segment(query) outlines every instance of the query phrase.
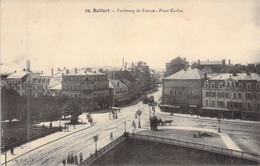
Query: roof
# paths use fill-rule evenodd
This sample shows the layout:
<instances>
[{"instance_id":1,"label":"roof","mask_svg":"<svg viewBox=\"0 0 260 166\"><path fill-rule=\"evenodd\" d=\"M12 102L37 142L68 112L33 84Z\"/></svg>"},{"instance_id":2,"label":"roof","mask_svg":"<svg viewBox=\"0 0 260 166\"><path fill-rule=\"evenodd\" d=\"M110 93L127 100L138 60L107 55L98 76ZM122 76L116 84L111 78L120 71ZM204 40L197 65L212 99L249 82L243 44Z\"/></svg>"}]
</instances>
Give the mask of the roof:
<instances>
[{"instance_id":1,"label":"roof","mask_svg":"<svg viewBox=\"0 0 260 166\"><path fill-rule=\"evenodd\" d=\"M123 77L121 81L125 84L128 85L128 86L132 84L128 79L124 78Z\"/></svg>"},{"instance_id":2,"label":"roof","mask_svg":"<svg viewBox=\"0 0 260 166\"><path fill-rule=\"evenodd\" d=\"M187 79L201 79L205 77L205 73L202 71L196 68L193 69L189 68L185 70L185 69L182 70L169 76L163 79L165 80L180 79L180 80Z\"/></svg>"},{"instance_id":3,"label":"roof","mask_svg":"<svg viewBox=\"0 0 260 166\"><path fill-rule=\"evenodd\" d=\"M187 62L185 60L178 56L178 57L172 60L171 60L170 64L172 65L173 64L181 64L179 63L183 64L186 64Z\"/></svg>"},{"instance_id":4,"label":"roof","mask_svg":"<svg viewBox=\"0 0 260 166\"><path fill-rule=\"evenodd\" d=\"M126 85L119 80L117 79L109 79L109 88L122 87L127 87L127 85Z\"/></svg>"},{"instance_id":5,"label":"roof","mask_svg":"<svg viewBox=\"0 0 260 166\"><path fill-rule=\"evenodd\" d=\"M200 65L222 65L222 61L200 61Z\"/></svg>"},{"instance_id":6,"label":"roof","mask_svg":"<svg viewBox=\"0 0 260 166\"><path fill-rule=\"evenodd\" d=\"M56 84L51 87L49 85L49 89L52 90L61 90L62 89L62 85L60 81L59 83Z\"/></svg>"},{"instance_id":7,"label":"roof","mask_svg":"<svg viewBox=\"0 0 260 166\"><path fill-rule=\"evenodd\" d=\"M76 75L74 76L79 75L104 75L106 74L96 71L92 72L85 70L80 70L80 68L77 72L69 73L64 75L69 75L73 76Z\"/></svg>"},{"instance_id":8,"label":"roof","mask_svg":"<svg viewBox=\"0 0 260 166\"><path fill-rule=\"evenodd\" d=\"M19 71L21 72L16 72L7 77L7 79L13 79L18 78L22 78L31 72L25 71Z\"/></svg>"},{"instance_id":9,"label":"roof","mask_svg":"<svg viewBox=\"0 0 260 166\"><path fill-rule=\"evenodd\" d=\"M211 78L210 80L226 80L232 78L230 79L239 80L253 80L260 81L260 75L256 73L250 73L249 75L246 73L237 73L235 76L231 73L225 73L221 74Z\"/></svg>"}]
</instances>

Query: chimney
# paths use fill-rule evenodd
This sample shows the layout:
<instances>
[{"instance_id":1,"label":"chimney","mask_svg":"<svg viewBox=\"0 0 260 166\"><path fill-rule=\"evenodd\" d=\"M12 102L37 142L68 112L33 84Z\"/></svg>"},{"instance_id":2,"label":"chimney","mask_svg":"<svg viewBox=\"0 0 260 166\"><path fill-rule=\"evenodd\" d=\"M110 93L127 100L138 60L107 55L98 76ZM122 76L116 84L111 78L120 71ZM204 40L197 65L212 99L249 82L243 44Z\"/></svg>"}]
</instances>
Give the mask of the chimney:
<instances>
[{"instance_id":1,"label":"chimney","mask_svg":"<svg viewBox=\"0 0 260 166\"><path fill-rule=\"evenodd\" d=\"M226 65L225 60L226 59L222 59L222 65Z\"/></svg>"},{"instance_id":2,"label":"chimney","mask_svg":"<svg viewBox=\"0 0 260 166\"><path fill-rule=\"evenodd\" d=\"M76 69L75 67L74 72L77 73L77 68Z\"/></svg>"},{"instance_id":3,"label":"chimney","mask_svg":"<svg viewBox=\"0 0 260 166\"><path fill-rule=\"evenodd\" d=\"M186 63L186 57L183 57L183 59Z\"/></svg>"},{"instance_id":4,"label":"chimney","mask_svg":"<svg viewBox=\"0 0 260 166\"><path fill-rule=\"evenodd\" d=\"M66 69L66 74L69 74L69 69Z\"/></svg>"},{"instance_id":5,"label":"chimney","mask_svg":"<svg viewBox=\"0 0 260 166\"><path fill-rule=\"evenodd\" d=\"M52 67L51 71L51 75L52 77L54 73L54 69Z\"/></svg>"},{"instance_id":6,"label":"chimney","mask_svg":"<svg viewBox=\"0 0 260 166\"><path fill-rule=\"evenodd\" d=\"M204 77L206 80L207 78L207 72L205 72Z\"/></svg>"},{"instance_id":7,"label":"chimney","mask_svg":"<svg viewBox=\"0 0 260 166\"><path fill-rule=\"evenodd\" d=\"M29 71L30 71L30 60L27 60L26 63L26 70Z\"/></svg>"},{"instance_id":8,"label":"chimney","mask_svg":"<svg viewBox=\"0 0 260 166\"><path fill-rule=\"evenodd\" d=\"M102 74L103 70L104 69L99 69L99 73L100 71Z\"/></svg>"},{"instance_id":9,"label":"chimney","mask_svg":"<svg viewBox=\"0 0 260 166\"><path fill-rule=\"evenodd\" d=\"M87 71L92 72L92 69L90 68L86 68Z\"/></svg>"},{"instance_id":10,"label":"chimney","mask_svg":"<svg viewBox=\"0 0 260 166\"><path fill-rule=\"evenodd\" d=\"M229 58L229 66L231 66L231 60Z\"/></svg>"},{"instance_id":11,"label":"chimney","mask_svg":"<svg viewBox=\"0 0 260 166\"><path fill-rule=\"evenodd\" d=\"M118 88L119 86L119 81L117 84Z\"/></svg>"},{"instance_id":12,"label":"chimney","mask_svg":"<svg viewBox=\"0 0 260 166\"><path fill-rule=\"evenodd\" d=\"M198 60L198 64L200 65L200 60Z\"/></svg>"}]
</instances>

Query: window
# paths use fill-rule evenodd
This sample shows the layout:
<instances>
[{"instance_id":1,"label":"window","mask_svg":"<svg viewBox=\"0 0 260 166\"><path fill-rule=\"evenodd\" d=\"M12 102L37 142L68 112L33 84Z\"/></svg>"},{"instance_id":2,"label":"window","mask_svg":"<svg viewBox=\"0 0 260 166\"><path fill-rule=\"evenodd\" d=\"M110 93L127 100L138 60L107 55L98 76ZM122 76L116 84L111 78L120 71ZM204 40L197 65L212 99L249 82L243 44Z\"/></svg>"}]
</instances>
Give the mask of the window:
<instances>
[{"instance_id":1,"label":"window","mask_svg":"<svg viewBox=\"0 0 260 166\"><path fill-rule=\"evenodd\" d=\"M206 100L206 106L208 106L208 100Z\"/></svg>"},{"instance_id":2,"label":"window","mask_svg":"<svg viewBox=\"0 0 260 166\"><path fill-rule=\"evenodd\" d=\"M250 109L251 111L251 103L247 103L249 111Z\"/></svg>"},{"instance_id":3,"label":"window","mask_svg":"<svg viewBox=\"0 0 260 166\"><path fill-rule=\"evenodd\" d=\"M206 91L206 97L210 97L211 95L211 93Z\"/></svg>"},{"instance_id":4,"label":"window","mask_svg":"<svg viewBox=\"0 0 260 166\"><path fill-rule=\"evenodd\" d=\"M252 97L251 93L247 93L246 97L247 99L251 99Z\"/></svg>"},{"instance_id":5,"label":"window","mask_svg":"<svg viewBox=\"0 0 260 166\"><path fill-rule=\"evenodd\" d=\"M219 85L219 88L222 88L223 86L223 84L221 82Z\"/></svg>"},{"instance_id":6,"label":"window","mask_svg":"<svg viewBox=\"0 0 260 166\"><path fill-rule=\"evenodd\" d=\"M248 83L247 85L247 89L251 89L251 83Z\"/></svg>"},{"instance_id":7,"label":"window","mask_svg":"<svg viewBox=\"0 0 260 166\"><path fill-rule=\"evenodd\" d=\"M233 98L236 99L236 93L233 93Z\"/></svg>"},{"instance_id":8,"label":"window","mask_svg":"<svg viewBox=\"0 0 260 166\"><path fill-rule=\"evenodd\" d=\"M212 83L211 85L211 89L212 87L214 90L215 87L215 83Z\"/></svg>"},{"instance_id":9,"label":"window","mask_svg":"<svg viewBox=\"0 0 260 166\"><path fill-rule=\"evenodd\" d=\"M192 95L192 90L191 92L191 97Z\"/></svg>"},{"instance_id":10,"label":"window","mask_svg":"<svg viewBox=\"0 0 260 166\"><path fill-rule=\"evenodd\" d=\"M181 91L179 91L179 95L181 95Z\"/></svg>"},{"instance_id":11,"label":"window","mask_svg":"<svg viewBox=\"0 0 260 166\"><path fill-rule=\"evenodd\" d=\"M213 99L212 103L212 107L216 106L215 105L215 101Z\"/></svg>"},{"instance_id":12,"label":"window","mask_svg":"<svg viewBox=\"0 0 260 166\"><path fill-rule=\"evenodd\" d=\"M198 85L197 81L196 83L195 81L194 86L197 87Z\"/></svg>"},{"instance_id":13,"label":"window","mask_svg":"<svg viewBox=\"0 0 260 166\"><path fill-rule=\"evenodd\" d=\"M226 93L225 96L227 98L229 98L229 93Z\"/></svg>"},{"instance_id":14,"label":"window","mask_svg":"<svg viewBox=\"0 0 260 166\"><path fill-rule=\"evenodd\" d=\"M211 92L211 96L214 97L216 97L216 93L215 92Z\"/></svg>"},{"instance_id":15,"label":"window","mask_svg":"<svg viewBox=\"0 0 260 166\"><path fill-rule=\"evenodd\" d=\"M239 83L239 89L242 89L242 83Z\"/></svg>"},{"instance_id":16,"label":"window","mask_svg":"<svg viewBox=\"0 0 260 166\"><path fill-rule=\"evenodd\" d=\"M208 84L206 82L205 84L205 88L208 88Z\"/></svg>"},{"instance_id":17,"label":"window","mask_svg":"<svg viewBox=\"0 0 260 166\"><path fill-rule=\"evenodd\" d=\"M242 95L239 91L238 98L241 99L242 97Z\"/></svg>"},{"instance_id":18,"label":"window","mask_svg":"<svg viewBox=\"0 0 260 166\"><path fill-rule=\"evenodd\" d=\"M231 86L234 87L234 82L231 82Z\"/></svg>"}]
</instances>

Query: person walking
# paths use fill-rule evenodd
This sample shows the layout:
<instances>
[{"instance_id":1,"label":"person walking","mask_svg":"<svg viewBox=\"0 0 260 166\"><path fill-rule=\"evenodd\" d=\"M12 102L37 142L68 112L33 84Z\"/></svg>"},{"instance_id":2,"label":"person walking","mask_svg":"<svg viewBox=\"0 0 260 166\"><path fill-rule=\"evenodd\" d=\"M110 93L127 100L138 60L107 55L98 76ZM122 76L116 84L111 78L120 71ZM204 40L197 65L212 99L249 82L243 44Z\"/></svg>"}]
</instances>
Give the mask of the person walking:
<instances>
[{"instance_id":1,"label":"person walking","mask_svg":"<svg viewBox=\"0 0 260 166\"><path fill-rule=\"evenodd\" d=\"M134 127L134 131L136 128L136 124L134 120L132 121L132 125L130 126Z\"/></svg>"},{"instance_id":2,"label":"person walking","mask_svg":"<svg viewBox=\"0 0 260 166\"><path fill-rule=\"evenodd\" d=\"M110 140L111 140L115 139L113 137L113 133L111 132L110 136Z\"/></svg>"},{"instance_id":3,"label":"person walking","mask_svg":"<svg viewBox=\"0 0 260 166\"><path fill-rule=\"evenodd\" d=\"M83 157L81 152L79 155L80 165L83 161Z\"/></svg>"},{"instance_id":4,"label":"person walking","mask_svg":"<svg viewBox=\"0 0 260 166\"><path fill-rule=\"evenodd\" d=\"M78 163L78 159L77 154L75 154L74 159L74 164L78 164L76 165L80 164Z\"/></svg>"}]
</instances>

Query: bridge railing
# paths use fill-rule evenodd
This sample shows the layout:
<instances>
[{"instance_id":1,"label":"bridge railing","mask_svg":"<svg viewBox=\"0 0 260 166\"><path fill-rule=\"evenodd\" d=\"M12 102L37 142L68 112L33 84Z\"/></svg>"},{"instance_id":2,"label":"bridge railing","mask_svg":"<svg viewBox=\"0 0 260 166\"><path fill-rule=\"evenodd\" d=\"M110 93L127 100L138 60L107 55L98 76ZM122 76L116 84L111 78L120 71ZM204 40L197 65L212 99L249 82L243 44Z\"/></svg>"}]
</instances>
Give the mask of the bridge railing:
<instances>
[{"instance_id":1,"label":"bridge railing","mask_svg":"<svg viewBox=\"0 0 260 166\"><path fill-rule=\"evenodd\" d=\"M88 165L94 161L99 157L105 153L106 151L110 149L116 145L120 142L121 142L126 139L126 137L124 133L123 135L119 137L105 146L98 150L96 153L92 154L85 160L80 164L80 166L84 166Z\"/></svg>"},{"instance_id":2,"label":"bridge railing","mask_svg":"<svg viewBox=\"0 0 260 166\"><path fill-rule=\"evenodd\" d=\"M139 139L152 141L156 142L163 143L171 144L186 147L193 148L206 151L213 152L221 154L228 155L239 158L253 160L259 162L260 162L260 156L256 154L240 151L230 149L219 147L213 146L197 143L186 141L169 138L157 137L158 136L143 135L139 134L129 133L129 137Z\"/></svg>"}]
</instances>

